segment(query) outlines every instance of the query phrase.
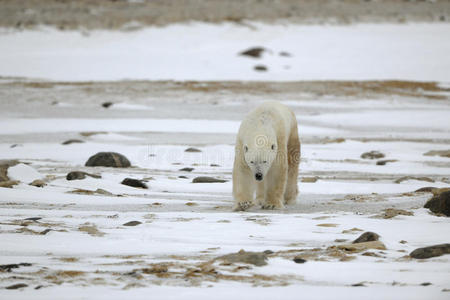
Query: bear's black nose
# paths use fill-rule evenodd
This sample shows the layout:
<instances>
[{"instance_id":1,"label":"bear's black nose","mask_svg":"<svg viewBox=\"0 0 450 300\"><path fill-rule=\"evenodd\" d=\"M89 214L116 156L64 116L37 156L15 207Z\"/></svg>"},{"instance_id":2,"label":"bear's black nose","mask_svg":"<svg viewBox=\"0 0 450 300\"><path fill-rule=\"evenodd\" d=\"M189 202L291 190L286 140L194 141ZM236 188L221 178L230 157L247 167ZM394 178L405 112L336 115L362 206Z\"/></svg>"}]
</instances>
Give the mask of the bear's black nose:
<instances>
[{"instance_id":1,"label":"bear's black nose","mask_svg":"<svg viewBox=\"0 0 450 300\"><path fill-rule=\"evenodd\" d=\"M255 179L259 181L260 181L264 178L263 177L262 173L256 173L255 175Z\"/></svg>"}]
</instances>

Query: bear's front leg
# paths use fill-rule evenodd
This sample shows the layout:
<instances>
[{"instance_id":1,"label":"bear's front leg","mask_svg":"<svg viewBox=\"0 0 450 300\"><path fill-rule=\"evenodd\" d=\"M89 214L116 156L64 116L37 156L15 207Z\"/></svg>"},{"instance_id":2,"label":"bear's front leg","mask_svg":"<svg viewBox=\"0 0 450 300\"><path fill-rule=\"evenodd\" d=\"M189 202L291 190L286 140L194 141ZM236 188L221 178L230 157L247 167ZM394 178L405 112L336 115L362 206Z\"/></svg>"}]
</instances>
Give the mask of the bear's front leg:
<instances>
[{"instance_id":1,"label":"bear's front leg","mask_svg":"<svg viewBox=\"0 0 450 300\"><path fill-rule=\"evenodd\" d=\"M286 187L288 165L286 157L278 156L269 171L265 180L265 200L262 206L263 209L280 209L284 208L283 201L284 203L284 195Z\"/></svg>"},{"instance_id":2,"label":"bear's front leg","mask_svg":"<svg viewBox=\"0 0 450 300\"><path fill-rule=\"evenodd\" d=\"M244 211L253 206L253 197L255 189L255 186L250 169L246 166L239 165L239 163L235 161L233 172L233 195L235 203L233 207L233 211Z\"/></svg>"}]
</instances>

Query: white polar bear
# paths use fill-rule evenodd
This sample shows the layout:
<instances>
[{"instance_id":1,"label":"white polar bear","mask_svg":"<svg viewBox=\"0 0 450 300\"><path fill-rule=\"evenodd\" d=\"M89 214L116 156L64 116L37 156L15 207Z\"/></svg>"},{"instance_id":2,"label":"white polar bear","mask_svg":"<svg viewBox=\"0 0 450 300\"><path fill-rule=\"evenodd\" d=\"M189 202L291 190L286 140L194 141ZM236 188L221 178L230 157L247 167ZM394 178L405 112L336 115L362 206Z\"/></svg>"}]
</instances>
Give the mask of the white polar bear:
<instances>
[{"instance_id":1,"label":"white polar bear","mask_svg":"<svg viewBox=\"0 0 450 300\"><path fill-rule=\"evenodd\" d=\"M241 124L237 137L235 149L235 157L233 171L233 196L235 201L234 210L245 210L254 204L253 198L256 189L256 204L261 204L264 209L284 208L284 204L291 204L295 203L298 191L297 186L298 168L300 160L300 143L298 135L297 121L293 111L279 102L268 102L261 105L247 115Z\"/></svg>"}]
</instances>

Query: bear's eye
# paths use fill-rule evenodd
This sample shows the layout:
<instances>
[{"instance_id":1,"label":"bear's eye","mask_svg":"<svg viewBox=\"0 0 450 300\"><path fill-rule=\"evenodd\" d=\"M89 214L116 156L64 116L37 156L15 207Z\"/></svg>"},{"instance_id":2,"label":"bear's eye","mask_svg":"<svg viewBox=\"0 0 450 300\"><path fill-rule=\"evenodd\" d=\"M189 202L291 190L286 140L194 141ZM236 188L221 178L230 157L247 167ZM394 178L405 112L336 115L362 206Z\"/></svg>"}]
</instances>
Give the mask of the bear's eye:
<instances>
[{"instance_id":1,"label":"bear's eye","mask_svg":"<svg viewBox=\"0 0 450 300\"><path fill-rule=\"evenodd\" d=\"M272 144L271 149L274 150L275 150L275 144Z\"/></svg>"},{"instance_id":2,"label":"bear's eye","mask_svg":"<svg viewBox=\"0 0 450 300\"><path fill-rule=\"evenodd\" d=\"M248 151L248 147L246 146L244 146L244 151L247 152Z\"/></svg>"}]
</instances>

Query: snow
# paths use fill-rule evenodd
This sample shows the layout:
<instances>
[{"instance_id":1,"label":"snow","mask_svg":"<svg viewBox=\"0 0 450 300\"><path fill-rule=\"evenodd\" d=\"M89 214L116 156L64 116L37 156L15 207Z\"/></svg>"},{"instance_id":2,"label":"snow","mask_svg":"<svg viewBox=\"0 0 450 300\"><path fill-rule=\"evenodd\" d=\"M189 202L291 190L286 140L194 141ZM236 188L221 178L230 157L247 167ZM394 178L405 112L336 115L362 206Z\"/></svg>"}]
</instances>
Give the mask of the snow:
<instances>
[{"instance_id":1,"label":"snow","mask_svg":"<svg viewBox=\"0 0 450 300\"><path fill-rule=\"evenodd\" d=\"M16 159L22 163L8 169L7 176L21 182L11 188L0 188L0 264L28 262L33 265L0 273L0 298L11 299L148 299L234 299L299 299L448 299L450 260L449 255L422 260L415 260L404 257L417 248L448 242L449 219L431 214L423 206L432 194L413 192L422 187L449 187L449 157L423 155L430 150L447 150L450 131L448 93L439 92L440 100L421 97L388 95L376 99L339 96L297 95L285 99L282 93L247 95L221 93L218 106L200 101L215 96L207 91L192 91L181 101L170 104L173 95L160 95L136 100L133 96L104 110L100 104L111 99L65 99L58 86L49 90L46 97L0 104L0 159ZM0 34L0 76L20 76L46 78L54 80L116 80L121 78L187 80L240 80L381 79L440 80L439 86L447 88L450 75L450 26L446 24L365 24L349 26L316 26L251 24L251 28L228 23L219 25L191 23L127 32L92 31L86 36L76 32L61 32L51 29ZM296 111L302 143L298 202L282 210L268 211L256 206L245 212L232 212L232 169L234 157L234 139L240 123L236 116L264 100L281 100ZM187 275L201 264L241 249L248 251L281 251L269 257L267 266L225 265L214 261L215 273ZM352 241L365 231L376 231L387 250L370 250L376 257L349 252L350 260L344 261L326 253L327 248ZM120 152L131 161L131 168L84 167L87 158L100 151ZM291 261L296 252L315 249L322 254L300 265ZM252 46L263 46L269 49L260 60L236 55ZM382 152L390 162L377 166L377 160L363 159L360 154L374 150ZM142 269L157 263L169 264L169 271L163 275L142 273ZM387 208L405 209L412 214L385 219L379 216ZM78 170L102 176L70 181L65 174ZM144 180L149 189L140 189L120 184L127 177ZM225 183L191 183L197 175L225 179ZM253 72L253 65L262 63L270 67L267 73ZM47 186L40 188L27 184L37 178L46 180ZM29 286L18 290L7 290L2 287L24 282ZM86 226L105 235L96 236L79 229ZM60 144L69 138L83 139L84 143ZM60 271L82 271L72 278ZM184 152L193 145L202 151L197 153ZM128 221L140 221L138 226L123 226ZM303 182L304 177L317 177L316 182ZM278 56L280 51L292 53L291 57ZM58 105L47 105L52 99L58 99ZM180 171L186 167L194 168L191 172ZM194 116L200 104L204 110ZM228 114L220 113L227 104ZM31 217L41 217L36 221L25 220ZM2 84L15 84L2 78ZM363 282L363 287L351 286Z\"/></svg>"},{"instance_id":2,"label":"snow","mask_svg":"<svg viewBox=\"0 0 450 300\"><path fill-rule=\"evenodd\" d=\"M0 38L0 75L29 77L73 81L136 79L165 80L337 80L395 79L425 81L450 81L450 39L450 24L362 24L350 26L329 25L325 26L251 23L249 27L231 23L218 24L191 23L149 28L138 31L128 32L92 31L86 35L79 32L62 32L49 28L39 30L1 33ZM237 54L253 46L261 46L268 49L261 59L247 58ZM267 65L269 72L255 72L252 67L259 64ZM290 57L279 56L282 51L290 53Z\"/></svg>"},{"instance_id":3,"label":"snow","mask_svg":"<svg viewBox=\"0 0 450 300\"><path fill-rule=\"evenodd\" d=\"M26 183L30 183L38 179L42 179L43 177L40 173L33 168L25 164L21 163L7 169L7 176L12 180L16 180L21 181Z\"/></svg>"}]
</instances>

